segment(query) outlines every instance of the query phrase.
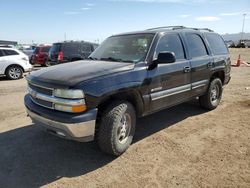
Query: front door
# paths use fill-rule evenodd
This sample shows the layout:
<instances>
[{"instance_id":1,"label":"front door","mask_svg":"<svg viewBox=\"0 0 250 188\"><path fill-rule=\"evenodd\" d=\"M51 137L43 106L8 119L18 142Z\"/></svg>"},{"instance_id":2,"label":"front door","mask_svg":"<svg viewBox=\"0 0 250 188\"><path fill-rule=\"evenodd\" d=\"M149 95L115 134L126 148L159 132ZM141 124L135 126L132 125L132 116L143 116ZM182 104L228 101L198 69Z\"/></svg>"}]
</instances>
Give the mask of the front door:
<instances>
[{"instance_id":1,"label":"front door","mask_svg":"<svg viewBox=\"0 0 250 188\"><path fill-rule=\"evenodd\" d=\"M168 64L158 64L158 66L152 70L148 70L148 80L150 81L149 86L150 102L151 110L156 111L167 107L172 106L185 100L190 97L191 86L190 81L191 83L190 62L186 58L184 50L182 41L178 34L167 34L161 37L156 48L155 54L157 57L159 52L168 51L174 52L176 58L176 62Z\"/></svg>"}]
</instances>

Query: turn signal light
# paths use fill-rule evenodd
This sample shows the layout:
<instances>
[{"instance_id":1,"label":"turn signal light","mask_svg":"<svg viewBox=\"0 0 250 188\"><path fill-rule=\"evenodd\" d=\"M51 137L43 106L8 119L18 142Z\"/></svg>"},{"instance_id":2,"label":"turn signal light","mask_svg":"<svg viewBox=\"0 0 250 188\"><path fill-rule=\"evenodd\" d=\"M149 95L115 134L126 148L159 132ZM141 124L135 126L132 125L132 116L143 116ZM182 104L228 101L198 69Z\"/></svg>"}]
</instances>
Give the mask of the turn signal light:
<instances>
[{"instance_id":1,"label":"turn signal light","mask_svg":"<svg viewBox=\"0 0 250 188\"><path fill-rule=\"evenodd\" d=\"M87 108L86 105L80 105L78 106L72 106L72 112L76 113L86 111Z\"/></svg>"}]
</instances>

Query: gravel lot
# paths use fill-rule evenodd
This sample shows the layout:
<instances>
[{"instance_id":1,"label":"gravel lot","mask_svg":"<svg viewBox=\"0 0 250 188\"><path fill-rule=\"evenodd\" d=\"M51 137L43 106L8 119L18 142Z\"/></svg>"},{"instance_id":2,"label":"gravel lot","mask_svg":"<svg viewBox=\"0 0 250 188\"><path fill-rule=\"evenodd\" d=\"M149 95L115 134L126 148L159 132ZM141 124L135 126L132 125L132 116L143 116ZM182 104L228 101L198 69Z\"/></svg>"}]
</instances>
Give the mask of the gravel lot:
<instances>
[{"instance_id":1,"label":"gravel lot","mask_svg":"<svg viewBox=\"0 0 250 188\"><path fill-rule=\"evenodd\" d=\"M200 109L196 101L186 103L138 120L135 140L132 146L119 159L101 153L94 143L80 143L64 140L45 133L35 126L26 115L23 100L26 90L26 80L10 81L0 77L0 187L81 187L192 187L250 187L250 67L232 68L232 81L225 87L221 104L216 110L208 112ZM250 62L250 49L231 49L232 62L234 63L239 53L244 61Z\"/></svg>"}]
</instances>

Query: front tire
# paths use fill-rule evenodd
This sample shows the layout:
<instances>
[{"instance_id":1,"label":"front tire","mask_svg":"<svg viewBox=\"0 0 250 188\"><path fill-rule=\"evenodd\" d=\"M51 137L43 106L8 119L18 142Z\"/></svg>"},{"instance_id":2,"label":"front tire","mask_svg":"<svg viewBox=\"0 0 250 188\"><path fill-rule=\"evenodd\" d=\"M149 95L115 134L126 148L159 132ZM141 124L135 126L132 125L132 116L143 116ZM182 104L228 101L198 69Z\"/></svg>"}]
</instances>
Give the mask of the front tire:
<instances>
[{"instance_id":1,"label":"front tire","mask_svg":"<svg viewBox=\"0 0 250 188\"><path fill-rule=\"evenodd\" d=\"M210 83L208 90L206 94L200 97L199 98L200 103L201 107L206 108L204 109L212 110L216 108L219 104L221 99L223 89L222 87L222 83L220 79L218 78L214 78Z\"/></svg>"},{"instance_id":2,"label":"front tire","mask_svg":"<svg viewBox=\"0 0 250 188\"><path fill-rule=\"evenodd\" d=\"M17 66L10 66L6 71L6 77L7 75L8 79L15 80L20 79L22 77L23 73L23 71L21 67Z\"/></svg>"},{"instance_id":3,"label":"front tire","mask_svg":"<svg viewBox=\"0 0 250 188\"><path fill-rule=\"evenodd\" d=\"M136 121L136 117L134 107L129 102L125 101L117 101L112 104L108 106L101 116L100 124L97 131L97 142L101 150L106 153L117 156L121 155L122 153L126 151L132 142L135 131Z\"/></svg>"}]
</instances>

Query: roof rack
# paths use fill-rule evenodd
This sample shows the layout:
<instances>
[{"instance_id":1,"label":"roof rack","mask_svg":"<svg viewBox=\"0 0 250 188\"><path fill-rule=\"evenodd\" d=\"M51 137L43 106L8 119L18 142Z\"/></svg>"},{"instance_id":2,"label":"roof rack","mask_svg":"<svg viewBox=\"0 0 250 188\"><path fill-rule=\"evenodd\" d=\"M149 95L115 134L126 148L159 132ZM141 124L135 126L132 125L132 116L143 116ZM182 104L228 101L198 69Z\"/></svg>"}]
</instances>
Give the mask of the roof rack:
<instances>
[{"instance_id":1,"label":"roof rack","mask_svg":"<svg viewBox=\"0 0 250 188\"><path fill-rule=\"evenodd\" d=\"M164 29L174 29L172 30L177 29L183 29L187 27L181 26L161 26L163 27L160 27L150 28L146 30L151 30Z\"/></svg>"},{"instance_id":2,"label":"roof rack","mask_svg":"<svg viewBox=\"0 0 250 188\"><path fill-rule=\"evenodd\" d=\"M214 31L208 28L186 28L189 29L198 30L202 30L211 32L215 32Z\"/></svg>"},{"instance_id":3,"label":"roof rack","mask_svg":"<svg viewBox=\"0 0 250 188\"><path fill-rule=\"evenodd\" d=\"M179 29L191 29L199 31L202 30L211 32L215 32L213 30L206 28L194 28L182 26L162 26L164 27L159 27L147 29L147 30L151 30L164 29L170 29L174 30Z\"/></svg>"}]
</instances>

